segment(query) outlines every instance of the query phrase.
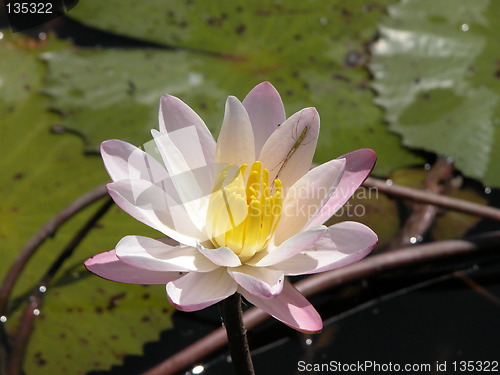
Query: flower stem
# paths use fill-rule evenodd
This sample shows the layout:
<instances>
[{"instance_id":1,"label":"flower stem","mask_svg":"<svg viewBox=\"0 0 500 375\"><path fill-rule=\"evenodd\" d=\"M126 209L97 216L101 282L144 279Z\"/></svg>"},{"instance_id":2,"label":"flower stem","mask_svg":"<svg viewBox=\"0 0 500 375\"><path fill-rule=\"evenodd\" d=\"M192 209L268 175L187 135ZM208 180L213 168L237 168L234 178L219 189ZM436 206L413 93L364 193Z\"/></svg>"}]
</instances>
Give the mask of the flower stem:
<instances>
[{"instance_id":1,"label":"flower stem","mask_svg":"<svg viewBox=\"0 0 500 375\"><path fill-rule=\"evenodd\" d=\"M253 375L255 374L248 344L245 326L244 325L241 304L241 296L239 293L235 293L223 302L223 318L227 336L232 361L235 372L238 375Z\"/></svg>"}]
</instances>

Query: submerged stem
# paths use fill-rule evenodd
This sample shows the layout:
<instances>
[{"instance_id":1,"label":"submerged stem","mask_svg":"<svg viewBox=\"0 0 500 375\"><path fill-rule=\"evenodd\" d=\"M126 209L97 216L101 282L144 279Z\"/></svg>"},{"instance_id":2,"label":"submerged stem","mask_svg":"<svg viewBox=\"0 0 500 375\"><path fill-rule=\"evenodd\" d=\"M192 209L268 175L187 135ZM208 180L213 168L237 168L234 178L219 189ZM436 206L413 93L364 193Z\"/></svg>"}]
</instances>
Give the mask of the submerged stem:
<instances>
[{"instance_id":1,"label":"submerged stem","mask_svg":"<svg viewBox=\"0 0 500 375\"><path fill-rule=\"evenodd\" d=\"M238 375L255 375L247 339L246 330L244 325L241 304L241 296L239 293L235 293L223 302L223 317L232 361L235 372Z\"/></svg>"},{"instance_id":2,"label":"submerged stem","mask_svg":"<svg viewBox=\"0 0 500 375\"><path fill-rule=\"evenodd\" d=\"M18 255L8 270L4 279L0 286L0 316L7 314L7 306L10 296L15 284L24 268L37 250L47 239L54 235L61 226L76 214L94 202L106 196L107 192L105 185L101 185L81 196L74 201L69 205L60 211L51 219L35 234L31 238Z\"/></svg>"},{"instance_id":3,"label":"submerged stem","mask_svg":"<svg viewBox=\"0 0 500 375\"><path fill-rule=\"evenodd\" d=\"M393 184L389 185L385 181L371 177L368 177L363 184L364 187L375 188L388 195L410 200L421 203L429 204L453 210L494 220L500 221L500 209L490 206L475 203L465 200L442 195L422 190L412 188L405 186Z\"/></svg>"}]
</instances>

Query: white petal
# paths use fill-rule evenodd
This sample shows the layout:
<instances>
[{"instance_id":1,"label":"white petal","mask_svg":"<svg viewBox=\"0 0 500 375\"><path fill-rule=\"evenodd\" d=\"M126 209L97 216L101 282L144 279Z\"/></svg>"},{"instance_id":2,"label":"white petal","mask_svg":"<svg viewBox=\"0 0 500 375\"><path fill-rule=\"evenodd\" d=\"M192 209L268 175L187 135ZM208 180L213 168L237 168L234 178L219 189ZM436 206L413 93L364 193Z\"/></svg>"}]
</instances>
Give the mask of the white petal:
<instances>
[{"instance_id":1,"label":"white petal","mask_svg":"<svg viewBox=\"0 0 500 375\"><path fill-rule=\"evenodd\" d=\"M252 125L255 142L255 151L256 159L259 160L259 155L264 144L271 135L286 119L284 105L278 92L270 82L264 82L254 87L245 98L242 103L248 114Z\"/></svg>"},{"instance_id":2,"label":"white petal","mask_svg":"<svg viewBox=\"0 0 500 375\"><path fill-rule=\"evenodd\" d=\"M181 184L190 184L195 186L190 189L195 189L196 193L190 194L197 197L209 194L212 188L211 174L214 166L211 164L207 164L203 157L191 142L190 137L195 131L193 127L187 127L177 132L166 134L161 133L153 129L152 134L154 138L153 145L146 144L145 147L156 147L163 160L171 178L178 189L184 185Z\"/></svg>"},{"instance_id":3,"label":"white petal","mask_svg":"<svg viewBox=\"0 0 500 375\"><path fill-rule=\"evenodd\" d=\"M288 275L295 275L316 273L346 266L361 259L371 252L376 245L378 240L377 235L369 228L361 223L353 222L343 222L331 226L323 237L315 243L311 249L304 251L285 261L274 265L273 268L282 270Z\"/></svg>"},{"instance_id":4,"label":"white petal","mask_svg":"<svg viewBox=\"0 0 500 375\"><path fill-rule=\"evenodd\" d=\"M209 259L215 264L226 267L237 267L241 265L241 262L238 256L230 249L226 247L221 247L217 249L210 249L206 248L200 244L198 244L197 248L205 257Z\"/></svg>"},{"instance_id":5,"label":"white petal","mask_svg":"<svg viewBox=\"0 0 500 375\"><path fill-rule=\"evenodd\" d=\"M237 284L228 274L225 268L221 267L211 272L203 273L192 272L174 281L167 284L166 289L170 302L178 309L182 311L194 311L199 310L214 304L222 300L235 293L237 288Z\"/></svg>"},{"instance_id":6,"label":"white petal","mask_svg":"<svg viewBox=\"0 0 500 375\"><path fill-rule=\"evenodd\" d=\"M241 103L237 98L231 96L227 99L224 118L217 142L215 158L216 163L229 164L239 166L245 163L249 165L255 161L255 149L253 132L249 117L245 109Z\"/></svg>"},{"instance_id":7,"label":"white petal","mask_svg":"<svg viewBox=\"0 0 500 375\"><path fill-rule=\"evenodd\" d=\"M170 136L158 132L153 129L152 133L159 151L164 161L177 195L178 195L191 220L198 230L202 231L206 221L206 212L212 187L211 179L208 173L212 166L197 167L189 163L184 157L183 153L172 140Z\"/></svg>"},{"instance_id":8,"label":"white petal","mask_svg":"<svg viewBox=\"0 0 500 375\"><path fill-rule=\"evenodd\" d=\"M345 159L335 159L321 165L311 170L294 184L287 192L282 208L282 216L274 237L275 244L278 245L287 239L302 231L311 218L318 212L334 191L343 173L345 166Z\"/></svg>"},{"instance_id":9,"label":"white petal","mask_svg":"<svg viewBox=\"0 0 500 375\"><path fill-rule=\"evenodd\" d=\"M315 150L319 132L319 115L315 108L306 108L296 113L289 118L272 134L264 145L261 152L259 159L269 171L269 178L271 182L276 178L280 179L285 189L291 186L309 170Z\"/></svg>"},{"instance_id":10,"label":"white petal","mask_svg":"<svg viewBox=\"0 0 500 375\"><path fill-rule=\"evenodd\" d=\"M148 181L140 180L124 180L111 183L107 185L108 191L110 195L119 207L136 219L174 239L180 243L190 246L196 246L197 241L204 240L204 234L197 230L189 218L182 206L177 204L173 198L164 190Z\"/></svg>"},{"instance_id":11,"label":"white petal","mask_svg":"<svg viewBox=\"0 0 500 375\"><path fill-rule=\"evenodd\" d=\"M283 287L284 275L282 271L266 268L262 268L243 265L236 268L229 268L228 271L231 276L237 283L250 293L261 298L267 299L276 297L281 292Z\"/></svg>"},{"instance_id":12,"label":"white petal","mask_svg":"<svg viewBox=\"0 0 500 375\"><path fill-rule=\"evenodd\" d=\"M187 105L179 99L173 96L165 95L160 99L159 122L159 128L162 133L168 133L175 132L184 128L194 126L196 129L196 135L191 140L192 144L196 144L196 148L201 148L207 165L213 165L214 160L216 143L212 135L201 118Z\"/></svg>"},{"instance_id":13,"label":"white petal","mask_svg":"<svg viewBox=\"0 0 500 375\"><path fill-rule=\"evenodd\" d=\"M305 297L292 286L286 279L285 281L282 293L273 299L265 299L259 298L245 291L240 289L240 293L251 303L292 328L305 333L317 333L322 329L323 325L321 317L315 309Z\"/></svg>"},{"instance_id":14,"label":"white petal","mask_svg":"<svg viewBox=\"0 0 500 375\"><path fill-rule=\"evenodd\" d=\"M168 173L164 166L155 159L155 158L129 143L118 140L108 140L101 143L101 154L106 168L113 181L140 179L149 181L156 184L169 179Z\"/></svg>"},{"instance_id":15,"label":"white petal","mask_svg":"<svg viewBox=\"0 0 500 375\"><path fill-rule=\"evenodd\" d=\"M190 271L205 272L209 272L219 267L198 252L196 248L185 246L171 246L159 240L140 236L126 236L120 240L116 247L116 256L123 262L132 266L153 271L171 271L186 272Z\"/></svg>"},{"instance_id":16,"label":"white petal","mask_svg":"<svg viewBox=\"0 0 500 375\"><path fill-rule=\"evenodd\" d=\"M270 266L290 258L302 251L308 249L326 233L327 228L323 226L319 226L319 227L300 233L290 238L277 247L272 248L267 251L262 251L257 254L258 258L250 260L251 264L258 267ZM263 252L263 256L259 255Z\"/></svg>"}]
</instances>

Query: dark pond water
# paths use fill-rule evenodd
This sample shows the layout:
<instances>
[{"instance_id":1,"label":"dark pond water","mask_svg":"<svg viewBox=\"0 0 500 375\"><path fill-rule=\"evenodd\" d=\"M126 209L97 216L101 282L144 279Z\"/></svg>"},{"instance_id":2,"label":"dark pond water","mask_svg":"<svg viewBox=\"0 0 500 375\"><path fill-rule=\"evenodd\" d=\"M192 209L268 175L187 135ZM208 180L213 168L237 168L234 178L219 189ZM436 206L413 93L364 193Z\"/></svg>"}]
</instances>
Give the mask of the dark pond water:
<instances>
[{"instance_id":1,"label":"dark pond water","mask_svg":"<svg viewBox=\"0 0 500 375\"><path fill-rule=\"evenodd\" d=\"M412 365L419 369L400 373L409 374L453 373L452 369L463 361L500 361L500 257L492 253L480 258L472 257L440 262L424 267L383 274L336 288L310 299L325 319L325 329L318 335L305 335L294 331L272 319L250 331L249 338L257 374L314 374L318 373L367 374L392 373L382 370ZM221 323L219 306L215 306L196 313L175 313L174 318L175 330L163 332L160 342L145 345L145 357L127 357L123 365L115 367L110 372L92 372L91 375L139 374L219 327ZM233 374L227 351L223 350L197 364L197 368L184 370L178 374ZM358 366L358 363L374 366L363 371L332 371L337 366ZM306 371L315 366L328 366L327 371ZM437 362L442 370L447 366L447 371L436 372ZM473 370L454 373L474 374ZM431 366L428 372L422 365Z\"/></svg>"}]
</instances>

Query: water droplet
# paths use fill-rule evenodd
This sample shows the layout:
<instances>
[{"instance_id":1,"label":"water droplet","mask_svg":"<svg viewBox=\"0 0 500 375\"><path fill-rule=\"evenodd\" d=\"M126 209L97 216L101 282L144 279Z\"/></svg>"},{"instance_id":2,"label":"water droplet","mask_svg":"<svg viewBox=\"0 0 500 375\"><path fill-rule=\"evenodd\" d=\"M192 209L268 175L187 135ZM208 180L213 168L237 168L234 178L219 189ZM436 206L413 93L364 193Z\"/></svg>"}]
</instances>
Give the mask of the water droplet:
<instances>
[{"instance_id":1,"label":"water droplet","mask_svg":"<svg viewBox=\"0 0 500 375\"><path fill-rule=\"evenodd\" d=\"M312 339L309 338L305 340L305 344L307 345L311 345L312 343Z\"/></svg>"},{"instance_id":2,"label":"water droplet","mask_svg":"<svg viewBox=\"0 0 500 375\"><path fill-rule=\"evenodd\" d=\"M3 39L4 34L1 32L0 33L0 40Z\"/></svg>"},{"instance_id":3,"label":"water droplet","mask_svg":"<svg viewBox=\"0 0 500 375\"><path fill-rule=\"evenodd\" d=\"M40 285L39 290L41 293L45 293L47 289L45 286L41 286Z\"/></svg>"},{"instance_id":4,"label":"water droplet","mask_svg":"<svg viewBox=\"0 0 500 375\"><path fill-rule=\"evenodd\" d=\"M386 181L386 185L391 186L392 186L393 182L391 179L387 179Z\"/></svg>"},{"instance_id":5,"label":"water droplet","mask_svg":"<svg viewBox=\"0 0 500 375\"><path fill-rule=\"evenodd\" d=\"M424 166L424 169L427 171L431 169L431 165L428 163L427 162Z\"/></svg>"},{"instance_id":6,"label":"water droplet","mask_svg":"<svg viewBox=\"0 0 500 375\"><path fill-rule=\"evenodd\" d=\"M411 244L414 244L419 243L423 241L423 237L419 235L413 237L411 237L409 241L410 241Z\"/></svg>"},{"instance_id":7,"label":"water droplet","mask_svg":"<svg viewBox=\"0 0 500 375\"><path fill-rule=\"evenodd\" d=\"M461 27L462 31L463 31L465 32L469 30L469 25L464 23L464 25L463 23Z\"/></svg>"},{"instance_id":8,"label":"water droplet","mask_svg":"<svg viewBox=\"0 0 500 375\"><path fill-rule=\"evenodd\" d=\"M44 32L40 32L38 35L38 38L41 40L46 40L47 36L48 35Z\"/></svg>"},{"instance_id":9,"label":"water droplet","mask_svg":"<svg viewBox=\"0 0 500 375\"><path fill-rule=\"evenodd\" d=\"M328 19L325 17L321 17L320 20L320 24L324 26L328 24Z\"/></svg>"},{"instance_id":10,"label":"water droplet","mask_svg":"<svg viewBox=\"0 0 500 375\"><path fill-rule=\"evenodd\" d=\"M191 374L201 374L204 370L204 366L200 365L198 365L194 367L191 372L193 373Z\"/></svg>"},{"instance_id":11,"label":"water droplet","mask_svg":"<svg viewBox=\"0 0 500 375\"><path fill-rule=\"evenodd\" d=\"M33 312L34 315L37 316L40 314L40 310L38 309L34 309Z\"/></svg>"},{"instance_id":12,"label":"water droplet","mask_svg":"<svg viewBox=\"0 0 500 375\"><path fill-rule=\"evenodd\" d=\"M490 187L486 187L484 190L485 194L491 194L492 189Z\"/></svg>"},{"instance_id":13,"label":"water droplet","mask_svg":"<svg viewBox=\"0 0 500 375\"><path fill-rule=\"evenodd\" d=\"M7 321L7 317L3 315L3 316L0 317L0 321L1 323L5 323Z\"/></svg>"}]
</instances>

